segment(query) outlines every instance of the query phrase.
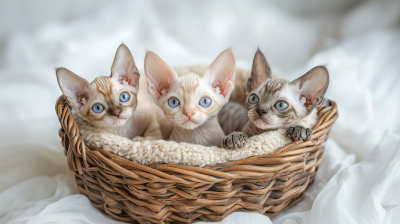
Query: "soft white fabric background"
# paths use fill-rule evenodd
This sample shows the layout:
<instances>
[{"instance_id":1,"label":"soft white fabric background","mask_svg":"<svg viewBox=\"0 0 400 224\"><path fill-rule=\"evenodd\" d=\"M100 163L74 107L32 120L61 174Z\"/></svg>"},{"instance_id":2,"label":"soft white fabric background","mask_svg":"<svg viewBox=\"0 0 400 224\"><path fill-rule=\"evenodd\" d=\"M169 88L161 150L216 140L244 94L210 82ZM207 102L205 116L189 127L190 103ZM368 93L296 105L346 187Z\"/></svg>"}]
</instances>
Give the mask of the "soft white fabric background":
<instances>
[{"instance_id":1,"label":"soft white fabric background","mask_svg":"<svg viewBox=\"0 0 400 224\"><path fill-rule=\"evenodd\" d=\"M336 223L400 223L400 1L319 0L283 1L136 1L75 0L55 1L50 0L30 1L0 1L0 223L119 223L95 210L84 196L77 194L73 174L69 172L57 132L59 124L53 108L56 100L61 93L56 82L54 67L66 67L89 80L100 75L108 75L115 51L122 41L130 47L137 65L141 70L146 47L156 52L172 65L184 65L196 63L209 63L223 50L232 45L239 67L250 68L253 56L258 44L267 57L274 71L281 72L293 79L303 74L315 65L326 64L331 74L331 83L326 96L338 102L340 115L331 133L331 137L326 146L325 156L314 184L307 192L303 201L271 220L263 215L248 213L234 213L220 223L227 224L241 224L276 223L281 224Z\"/></svg>"}]
</instances>

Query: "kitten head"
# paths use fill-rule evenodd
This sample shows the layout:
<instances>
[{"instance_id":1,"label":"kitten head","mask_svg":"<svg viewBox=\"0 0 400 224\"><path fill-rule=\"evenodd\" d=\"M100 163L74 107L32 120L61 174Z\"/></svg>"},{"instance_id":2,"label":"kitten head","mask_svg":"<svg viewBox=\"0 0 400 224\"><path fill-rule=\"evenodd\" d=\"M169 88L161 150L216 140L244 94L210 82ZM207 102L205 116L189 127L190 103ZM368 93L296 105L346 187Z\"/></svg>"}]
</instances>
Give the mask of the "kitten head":
<instances>
[{"instance_id":1,"label":"kitten head","mask_svg":"<svg viewBox=\"0 0 400 224\"><path fill-rule=\"evenodd\" d=\"M207 69L202 77L194 73L189 73L179 77L173 69L161 59L158 55L151 51L147 52L144 62L145 64L145 72L148 83L148 90L155 102L163 111L167 119L176 125L185 129L194 129L200 126L207 121L217 116L220 110L228 101L235 84L235 63L234 54L230 48L221 53Z\"/></svg>"},{"instance_id":2,"label":"kitten head","mask_svg":"<svg viewBox=\"0 0 400 224\"><path fill-rule=\"evenodd\" d=\"M111 77L106 77L102 76L98 77L91 83L65 68L58 68L56 72L58 83L66 99L78 114L84 117L91 123L96 126L109 128L122 126L130 117L137 105L137 95L139 87L139 74L134 62L133 58L128 48L122 43L117 50L111 70Z\"/></svg>"},{"instance_id":3,"label":"kitten head","mask_svg":"<svg viewBox=\"0 0 400 224\"><path fill-rule=\"evenodd\" d=\"M322 103L324 96L329 84L329 75L327 69L322 66L318 66L312 69L304 75L291 82L284 79L272 79L270 67L262 52L258 50L254 57L251 75L248 80L247 85L247 98L245 104L248 110L249 119L260 129L272 129L288 127L307 116L313 109Z\"/></svg>"}]
</instances>

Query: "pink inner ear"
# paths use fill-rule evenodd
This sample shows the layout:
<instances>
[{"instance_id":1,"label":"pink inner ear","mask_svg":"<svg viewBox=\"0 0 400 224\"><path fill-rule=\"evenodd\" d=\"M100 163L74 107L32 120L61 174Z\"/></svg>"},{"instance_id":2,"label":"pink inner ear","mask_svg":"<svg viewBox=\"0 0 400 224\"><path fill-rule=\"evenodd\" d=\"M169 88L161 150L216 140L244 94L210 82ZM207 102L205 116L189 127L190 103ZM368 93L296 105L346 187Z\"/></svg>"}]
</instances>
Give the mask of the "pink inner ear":
<instances>
[{"instance_id":1,"label":"pink inner ear","mask_svg":"<svg viewBox=\"0 0 400 224\"><path fill-rule=\"evenodd\" d=\"M145 56L144 65L145 73L149 84L152 84L152 90L150 93L157 99L164 95L168 93L178 78L174 70L156 54L154 52L148 51Z\"/></svg>"},{"instance_id":2,"label":"pink inner ear","mask_svg":"<svg viewBox=\"0 0 400 224\"><path fill-rule=\"evenodd\" d=\"M216 80L217 81L215 81L211 84L212 88L213 89L215 93L220 94L222 94L225 98L228 93L228 84L229 80L224 81L224 85L220 83L220 82Z\"/></svg>"},{"instance_id":3,"label":"pink inner ear","mask_svg":"<svg viewBox=\"0 0 400 224\"><path fill-rule=\"evenodd\" d=\"M214 89L213 87L215 93L223 95L225 97L227 94L227 89L224 89L221 85L217 85Z\"/></svg>"},{"instance_id":4,"label":"pink inner ear","mask_svg":"<svg viewBox=\"0 0 400 224\"><path fill-rule=\"evenodd\" d=\"M119 83L123 85L129 85L133 87L137 87L137 80L139 77L139 73L138 75L137 69L132 56L128 48L123 44L121 44L118 48L116 53L112 67L112 72L111 77Z\"/></svg>"},{"instance_id":5,"label":"pink inner ear","mask_svg":"<svg viewBox=\"0 0 400 224\"><path fill-rule=\"evenodd\" d=\"M214 71L210 70L206 72L205 76L206 78L207 76L210 81L211 86L215 93L220 94L222 94L225 98L228 93L230 85L231 84L227 84L231 81L235 82L234 81L235 68L234 67L232 68L228 68L224 70L222 69ZM213 73L210 72L215 72Z\"/></svg>"},{"instance_id":6,"label":"pink inner ear","mask_svg":"<svg viewBox=\"0 0 400 224\"><path fill-rule=\"evenodd\" d=\"M155 97L158 99L162 96L168 93L170 89L170 87L172 84L167 80L162 79L157 83L152 84L155 86L155 91L156 91L158 95Z\"/></svg>"},{"instance_id":7,"label":"pink inner ear","mask_svg":"<svg viewBox=\"0 0 400 224\"><path fill-rule=\"evenodd\" d=\"M300 96L299 102L303 104L309 112L314 106L318 106L316 104L320 102L324 95L328 87L329 83L329 75L328 71L325 67L321 66L317 66L309 71L304 75L290 83L293 85L293 91Z\"/></svg>"},{"instance_id":8,"label":"pink inner ear","mask_svg":"<svg viewBox=\"0 0 400 224\"><path fill-rule=\"evenodd\" d=\"M149 76L147 76L148 80L148 82L152 84L152 88L151 86L152 91L150 92L157 100L161 98L162 96L167 94L170 90L170 86L173 85L173 84L168 81L166 81L162 79L157 82L153 77Z\"/></svg>"},{"instance_id":9,"label":"pink inner ear","mask_svg":"<svg viewBox=\"0 0 400 224\"><path fill-rule=\"evenodd\" d=\"M219 89L223 89L220 87L222 87L220 83L221 82L216 81L212 83L212 88L214 89L218 87Z\"/></svg>"},{"instance_id":10,"label":"pink inner ear","mask_svg":"<svg viewBox=\"0 0 400 224\"><path fill-rule=\"evenodd\" d=\"M311 101L310 97L306 96L308 95L302 94L299 96L299 100L301 104L305 106L306 110L309 111L312 107L313 105Z\"/></svg>"},{"instance_id":11,"label":"pink inner ear","mask_svg":"<svg viewBox=\"0 0 400 224\"><path fill-rule=\"evenodd\" d=\"M161 80L159 84L159 92L162 94L167 94L169 92L171 84L172 85L173 85L171 80Z\"/></svg>"},{"instance_id":12,"label":"pink inner ear","mask_svg":"<svg viewBox=\"0 0 400 224\"><path fill-rule=\"evenodd\" d=\"M118 78L118 82L123 85L127 85L129 84L129 80L126 74L121 74Z\"/></svg>"},{"instance_id":13,"label":"pink inner ear","mask_svg":"<svg viewBox=\"0 0 400 224\"><path fill-rule=\"evenodd\" d=\"M213 83L212 88L216 94L223 94L221 88L221 84L220 86L219 82L215 82L217 83Z\"/></svg>"},{"instance_id":14,"label":"pink inner ear","mask_svg":"<svg viewBox=\"0 0 400 224\"><path fill-rule=\"evenodd\" d=\"M228 48L219 55L214 61L207 69L203 77L207 79L211 85L211 86L215 92L221 94L225 97L228 95L230 84L228 84L231 80L234 84L236 67L235 64L235 59L233 54L232 49Z\"/></svg>"},{"instance_id":15,"label":"pink inner ear","mask_svg":"<svg viewBox=\"0 0 400 224\"><path fill-rule=\"evenodd\" d=\"M129 85L133 87L136 87L136 81L134 77L130 77L126 74L125 73L118 76L118 82L122 85Z\"/></svg>"},{"instance_id":16,"label":"pink inner ear","mask_svg":"<svg viewBox=\"0 0 400 224\"><path fill-rule=\"evenodd\" d=\"M88 103L89 97L87 93L79 93L77 96L77 101L79 105L79 109L83 106Z\"/></svg>"}]
</instances>

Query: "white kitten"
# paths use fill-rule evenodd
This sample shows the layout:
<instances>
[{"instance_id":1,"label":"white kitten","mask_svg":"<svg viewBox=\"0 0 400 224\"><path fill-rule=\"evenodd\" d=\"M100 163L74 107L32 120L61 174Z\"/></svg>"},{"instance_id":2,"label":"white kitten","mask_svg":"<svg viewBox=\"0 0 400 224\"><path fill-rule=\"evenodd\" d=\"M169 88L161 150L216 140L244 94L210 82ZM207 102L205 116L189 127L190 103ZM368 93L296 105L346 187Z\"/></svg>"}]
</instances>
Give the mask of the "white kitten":
<instances>
[{"instance_id":1,"label":"white kitten","mask_svg":"<svg viewBox=\"0 0 400 224\"><path fill-rule=\"evenodd\" d=\"M151 51L147 52L145 59L145 72L148 82L148 91L153 97L155 103L163 110L166 119L175 125L168 139L179 142L183 142L199 144L209 146L219 146L224 134L218 122L217 116L220 110L228 101L235 84L235 63L234 54L230 48L221 53L209 67L205 72L203 76L193 73L189 73L179 77L173 69L161 59L158 55Z\"/></svg>"}]
</instances>

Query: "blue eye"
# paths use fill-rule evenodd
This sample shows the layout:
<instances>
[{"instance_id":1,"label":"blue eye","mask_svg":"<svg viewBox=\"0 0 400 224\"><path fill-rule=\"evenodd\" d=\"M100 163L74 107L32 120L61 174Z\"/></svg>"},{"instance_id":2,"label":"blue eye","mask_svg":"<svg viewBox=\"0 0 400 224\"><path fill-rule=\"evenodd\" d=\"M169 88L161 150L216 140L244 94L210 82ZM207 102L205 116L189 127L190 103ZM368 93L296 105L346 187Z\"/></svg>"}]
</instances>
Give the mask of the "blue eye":
<instances>
[{"instance_id":1,"label":"blue eye","mask_svg":"<svg viewBox=\"0 0 400 224\"><path fill-rule=\"evenodd\" d=\"M127 102L130 98L130 97L129 93L124 92L124 94L123 92L120 96L120 101L123 102Z\"/></svg>"},{"instance_id":2,"label":"blue eye","mask_svg":"<svg viewBox=\"0 0 400 224\"><path fill-rule=\"evenodd\" d=\"M168 100L168 105L172 108L174 108L180 105L180 104L179 100L173 97Z\"/></svg>"},{"instance_id":3,"label":"blue eye","mask_svg":"<svg viewBox=\"0 0 400 224\"><path fill-rule=\"evenodd\" d=\"M104 109L104 107L100 104L95 104L92 108L92 110L96 113L101 113Z\"/></svg>"},{"instance_id":4,"label":"blue eye","mask_svg":"<svg viewBox=\"0 0 400 224\"><path fill-rule=\"evenodd\" d=\"M208 97L205 97L201 98L201 99L199 103L202 107L209 107L211 104L212 100Z\"/></svg>"},{"instance_id":5,"label":"blue eye","mask_svg":"<svg viewBox=\"0 0 400 224\"><path fill-rule=\"evenodd\" d=\"M283 110L287 108L288 106L288 104L287 103L283 101L280 101L275 104L275 108L279 110Z\"/></svg>"},{"instance_id":6,"label":"blue eye","mask_svg":"<svg viewBox=\"0 0 400 224\"><path fill-rule=\"evenodd\" d=\"M248 102L251 104L254 104L258 102L259 100L257 96L255 95L251 95L249 98Z\"/></svg>"}]
</instances>

